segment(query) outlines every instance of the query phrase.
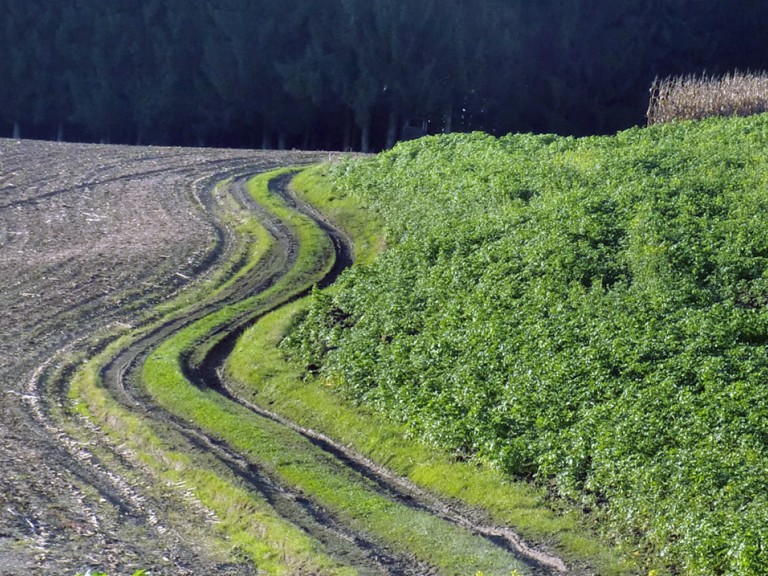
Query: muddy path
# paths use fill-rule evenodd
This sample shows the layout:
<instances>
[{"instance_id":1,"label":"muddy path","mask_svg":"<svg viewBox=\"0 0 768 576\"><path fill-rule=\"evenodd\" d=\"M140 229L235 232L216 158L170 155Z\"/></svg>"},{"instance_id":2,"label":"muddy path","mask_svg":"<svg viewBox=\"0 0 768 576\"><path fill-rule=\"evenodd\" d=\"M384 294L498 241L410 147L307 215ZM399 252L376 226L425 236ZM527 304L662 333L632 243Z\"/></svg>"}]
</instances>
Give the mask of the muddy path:
<instances>
[{"instance_id":1,"label":"muddy path","mask_svg":"<svg viewBox=\"0 0 768 576\"><path fill-rule=\"evenodd\" d=\"M102 379L115 396L126 406L152 419L167 440L186 452L204 452L206 465L221 474L234 477L242 484L264 497L278 514L318 540L329 554L344 564L353 566L362 574L388 574L419 575L431 573L431 569L417 561L393 555L385 548L369 540L367 536L346 526L299 491L283 485L255 462L250 461L223 443L181 419L155 406L141 385L139 373L143 362L156 346L186 326L225 305L235 303L269 288L296 263L298 242L294 234L285 224L252 200L245 190L245 178L236 178L230 186L231 193L256 213L275 241L254 272L240 279L216 297L188 310L180 318L166 322L121 352L102 371ZM217 380L199 379L199 375L214 370L218 361L223 361L241 332L256 320L262 313L245 312L209 333L210 338L224 335L207 355L202 365L194 368L187 364L187 373L198 386L211 387L227 395ZM319 219L326 230L332 229L314 210L291 195L288 189L290 175L272 180L270 191L284 198L293 208ZM351 263L351 247L345 236L334 231L334 243L337 248L334 265L323 281L329 282Z\"/></svg>"}]
</instances>

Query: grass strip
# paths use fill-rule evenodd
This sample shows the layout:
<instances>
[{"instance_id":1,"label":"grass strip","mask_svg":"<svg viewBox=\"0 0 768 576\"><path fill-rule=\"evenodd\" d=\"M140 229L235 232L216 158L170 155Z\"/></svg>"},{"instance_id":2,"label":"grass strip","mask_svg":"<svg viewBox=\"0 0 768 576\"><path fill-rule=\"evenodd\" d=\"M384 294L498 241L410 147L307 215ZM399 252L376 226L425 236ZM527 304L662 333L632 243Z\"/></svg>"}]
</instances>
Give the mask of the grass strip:
<instances>
[{"instance_id":1,"label":"grass strip","mask_svg":"<svg viewBox=\"0 0 768 576\"><path fill-rule=\"evenodd\" d=\"M155 312L162 315L187 307L203 299L210 300L218 295L256 267L274 242L273 238L248 208L239 204L232 195L226 193L226 189L233 184L233 179L229 178L216 185L212 194L221 207L216 212L225 227L231 228L236 244L230 257L215 268L209 277L191 289L183 292L176 298L155 307ZM257 182L264 179L263 186L267 186L270 179L286 172L287 169L279 169L256 177Z\"/></svg>"},{"instance_id":2,"label":"grass strip","mask_svg":"<svg viewBox=\"0 0 768 576\"><path fill-rule=\"evenodd\" d=\"M81 410L88 418L104 425L113 439L121 443L137 456L138 460L169 486L182 487L206 508L214 512L219 522L217 532L227 540L214 543L222 554L248 557L266 574L294 574L297 567L308 568L322 574L351 574L355 572L342 569L318 549L318 544L297 528L275 516L271 506L264 498L239 486L236 480L222 476L200 464L189 454L169 448L167 438L155 432L153 422L126 409L112 398L98 383L98 374L101 366L121 349L118 345L89 361L73 381L72 389L79 399Z\"/></svg>"},{"instance_id":3,"label":"grass strip","mask_svg":"<svg viewBox=\"0 0 768 576\"><path fill-rule=\"evenodd\" d=\"M292 181L292 188L311 205L315 207L338 228L348 233L352 242L355 264L362 265L369 263L384 249L382 225L374 212L368 207L342 190L329 188L329 172L332 164L321 164L307 168L296 175Z\"/></svg>"},{"instance_id":4,"label":"grass strip","mask_svg":"<svg viewBox=\"0 0 768 576\"><path fill-rule=\"evenodd\" d=\"M181 372L172 365L173 356L159 356L147 364L147 371L152 372L151 391L162 405L193 422L211 434L225 441L234 449L266 469L283 483L300 490L325 507L342 516L357 530L370 534L373 539L385 542L394 549L405 551L438 567L446 574L467 574L471 570L481 570L488 574L509 574L511 569L522 569L511 556L482 539L429 514L392 501L376 492L368 481L341 465L294 431L259 416L209 390L201 390L184 381ZM173 352L170 347L161 352Z\"/></svg>"},{"instance_id":5,"label":"grass strip","mask_svg":"<svg viewBox=\"0 0 768 576\"><path fill-rule=\"evenodd\" d=\"M575 511L555 512L548 506L545 491L528 483L513 481L495 469L474 463L458 462L454 456L408 439L402 426L343 400L333 392L333 383L317 378L308 378L303 367L286 359L278 347L294 317L306 307L306 299L288 305L265 316L244 334L227 363L227 374L244 398L281 414L303 426L320 431L436 494L456 499L486 511L497 523L513 526L529 539L549 544L570 562L592 564L603 575L619 575L635 573L638 567L629 559L634 551L611 548L598 540L583 523L583 517ZM321 168L303 173L295 188L311 203L326 212L331 204L335 221L353 232L363 262L371 261L382 245L375 237L379 226L372 215L351 198L341 197L330 188Z\"/></svg>"}]
</instances>

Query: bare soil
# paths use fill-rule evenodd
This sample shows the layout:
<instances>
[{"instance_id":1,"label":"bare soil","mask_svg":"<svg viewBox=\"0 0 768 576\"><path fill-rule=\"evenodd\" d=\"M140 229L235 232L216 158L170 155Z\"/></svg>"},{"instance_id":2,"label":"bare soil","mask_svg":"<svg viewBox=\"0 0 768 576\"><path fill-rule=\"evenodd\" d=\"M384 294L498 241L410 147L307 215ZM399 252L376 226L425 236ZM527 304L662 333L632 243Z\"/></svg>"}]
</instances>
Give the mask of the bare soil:
<instances>
[{"instance_id":1,"label":"bare soil","mask_svg":"<svg viewBox=\"0 0 768 576\"><path fill-rule=\"evenodd\" d=\"M33 574L69 574L95 567L121 574L146 565L166 566L170 574L247 573L245 566L230 566L204 543L165 520L184 514L183 503L163 502L143 503L140 473L128 479L109 474L95 466L89 449L67 446L53 421L45 421L46 409L35 409L43 403L29 383L54 364L50 360L59 352L87 345L88 338L109 326L141 324L154 305L172 296L215 264L225 241L209 209L212 185L226 177L319 159L316 154L64 144L0 139L0 463L0 575ZM206 518L201 514L198 528L204 532Z\"/></svg>"}]
</instances>

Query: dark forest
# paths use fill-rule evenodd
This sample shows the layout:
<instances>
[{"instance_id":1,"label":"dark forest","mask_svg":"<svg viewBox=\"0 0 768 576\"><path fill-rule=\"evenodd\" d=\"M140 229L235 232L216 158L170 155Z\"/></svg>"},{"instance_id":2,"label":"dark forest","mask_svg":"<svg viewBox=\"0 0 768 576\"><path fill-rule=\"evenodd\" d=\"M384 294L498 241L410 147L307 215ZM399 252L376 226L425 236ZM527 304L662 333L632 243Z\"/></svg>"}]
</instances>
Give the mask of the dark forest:
<instances>
[{"instance_id":1,"label":"dark forest","mask_svg":"<svg viewBox=\"0 0 768 576\"><path fill-rule=\"evenodd\" d=\"M718 1L710 0L133 0L1 0L0 13L0 136L120 143L326 149L381 150L401 139L425 133L480 130L498 134L510 132L549 132L575 135L604 134L644 122L648 89L655 76L765 68L768 63L768 3L763 0Z\"/></svg>"}]
</instances>

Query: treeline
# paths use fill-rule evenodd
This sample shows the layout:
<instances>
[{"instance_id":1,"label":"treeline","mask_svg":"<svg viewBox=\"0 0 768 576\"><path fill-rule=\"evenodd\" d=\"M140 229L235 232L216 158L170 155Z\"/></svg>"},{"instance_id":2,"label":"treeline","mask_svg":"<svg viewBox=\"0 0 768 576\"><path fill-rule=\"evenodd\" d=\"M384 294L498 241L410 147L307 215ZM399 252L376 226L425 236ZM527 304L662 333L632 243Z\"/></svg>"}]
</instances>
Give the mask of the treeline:
<instances>
[{"instance_id":1,"label":"treeline","mask_svg":"<svg viewBox=\"0 0 768 576\"><path fill-rule=\"evenodd\" d=\"M409 134L403 128L410 122L433 133L479 129L498 133L526 131L575 134L606 133L643 121L648 87L656 75L764 67L768 58L764 31L768 18L768 4L755 0L726 3L709 0L417 0L89 0L0 0L0 135L137 143L218 145L378 150Z\"/></svg>"}]
</instances>

